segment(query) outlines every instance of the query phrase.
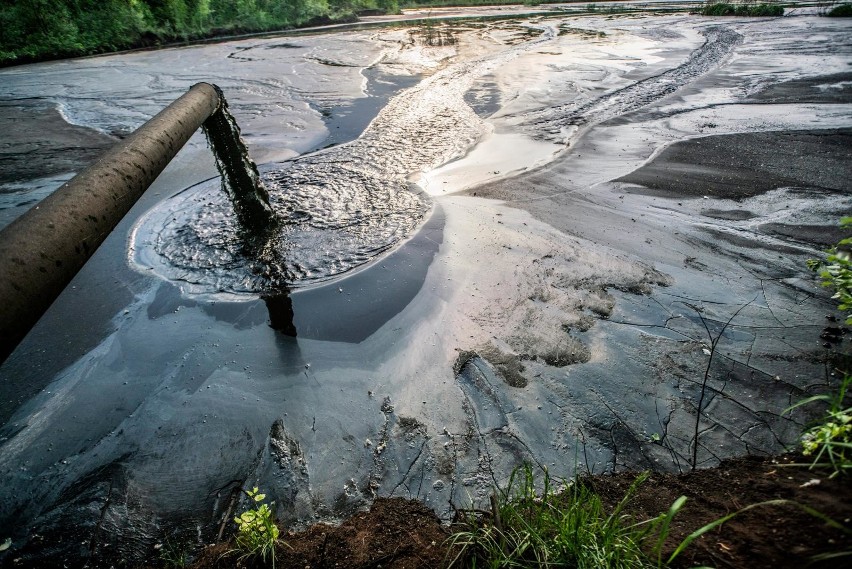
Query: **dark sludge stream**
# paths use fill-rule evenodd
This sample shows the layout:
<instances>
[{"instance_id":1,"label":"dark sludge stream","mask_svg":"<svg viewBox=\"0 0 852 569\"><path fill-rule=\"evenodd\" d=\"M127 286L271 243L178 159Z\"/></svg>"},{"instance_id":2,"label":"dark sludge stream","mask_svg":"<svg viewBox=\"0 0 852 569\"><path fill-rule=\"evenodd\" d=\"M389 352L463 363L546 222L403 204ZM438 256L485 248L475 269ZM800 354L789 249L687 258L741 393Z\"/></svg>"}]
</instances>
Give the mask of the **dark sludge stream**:
<instances>
[{"instance_id":1,"label":"dark sludge stream","mask_svg":"<svg viewBox=\"0 0 852 569\"><path fill-rule=\"evenodd\" d=\"M242 230L247 234L260 235L269 233L278 224L278 219L269 202L269 195L261 179L256 165L249 155L247 147L241 137L239 127L229 110L227 101L221 89L214 85L220 100L220 108L204 122L203 128L215 156L217 167L222 177L223 189L231 199Z\"/></svg>"},{"instance_id":2,"label":"dark sludge stream","mask_svg":"<svg viewBox=\"0 0 852 569\"><path fill-rule=\"evenodd\" d=\"M221 176L221 190L230 198L238 224L238 238L242 243L243 256L256 262L254 270L265 275L268 280L281 289L267 295L273 327L295 336L295 329L292 323L292 304L289 298L286 281L281 272L280 251L275 241L275 234L281 222L270 204L268 192L241 136L240 128L229 109L226 97L219 86L213 85L220 99L219 109L205 121L202 127L214 155L217 168Z\"/></svg>"}]
</instances>

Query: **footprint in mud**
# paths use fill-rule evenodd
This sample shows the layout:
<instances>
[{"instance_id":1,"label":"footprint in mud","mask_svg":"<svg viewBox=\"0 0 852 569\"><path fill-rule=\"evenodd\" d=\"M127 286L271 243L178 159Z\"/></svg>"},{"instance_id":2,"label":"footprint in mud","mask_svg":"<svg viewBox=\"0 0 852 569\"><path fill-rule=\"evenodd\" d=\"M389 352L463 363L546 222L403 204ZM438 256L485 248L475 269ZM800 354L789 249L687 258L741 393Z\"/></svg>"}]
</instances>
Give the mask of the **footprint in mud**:
<instances>
[{"instance_id":1,"label":"footprint in mud","mask_svg":"<svg viewBox=\"0 0 852 569\"><path fill-rule=\"evenodd\" d=\"M461 352L454 366L457 381L463 392L467 403L467 413L479 434L489 434L497 430L508 427L508 420L497 390L500 383L500 378L488 362L475 352Z\"/></svg>"}]
</instances>

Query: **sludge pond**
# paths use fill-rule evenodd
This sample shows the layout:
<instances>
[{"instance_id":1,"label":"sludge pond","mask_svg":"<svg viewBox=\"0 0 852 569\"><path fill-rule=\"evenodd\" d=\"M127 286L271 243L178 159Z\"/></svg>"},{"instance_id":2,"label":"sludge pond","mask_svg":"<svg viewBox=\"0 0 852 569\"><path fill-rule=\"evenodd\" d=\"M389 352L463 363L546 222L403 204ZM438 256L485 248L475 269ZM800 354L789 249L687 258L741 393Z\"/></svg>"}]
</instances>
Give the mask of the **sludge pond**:
<instances>
[{"instance_id":1,"label":"sludge pond","mask_svg":"<svg viewBox=\"0 0 852 569\"><path fill-rule=\"evenodd\" d=\"M0 71L1 120L20 125L4 148L1 217L6 224L92 159L90 151L127 134L199 80L220 85L271 190L271 203L291 221L282 237L291 295L280 295L235 252L233 217L217 183L214 161L200 132L184 149L1 369L0 539L12 538L11 559L145 559L165 536L201 544L217 537L238 505L239 487L259 486L278 506L278 517L289 526L339 519L382 495L420 498L445 517L456 506L483 499L524 460L561 474L647 468L675 471L714 464L724 456L776 453L795 443L805 417L780 414L789 404L827 384L828 351L819 337L833 306L803 262L837 239L835 221L850 210L851 36L848 26L800 10L782 19L702 19L686 15L531 16L508 21L453 23L435 43L418 26L260 39L16 67Z\"/></svg>"}]
</instances>

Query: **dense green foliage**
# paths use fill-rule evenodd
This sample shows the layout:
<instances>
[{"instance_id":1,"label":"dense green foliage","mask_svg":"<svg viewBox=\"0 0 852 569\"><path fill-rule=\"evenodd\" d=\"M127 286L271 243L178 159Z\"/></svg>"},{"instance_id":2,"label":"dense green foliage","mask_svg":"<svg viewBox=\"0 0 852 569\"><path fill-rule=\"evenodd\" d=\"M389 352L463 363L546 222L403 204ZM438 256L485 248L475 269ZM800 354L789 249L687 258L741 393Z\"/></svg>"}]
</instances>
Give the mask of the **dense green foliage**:
<instances>
[{"instance_id":1,"label":"dense green foliage","mask_svg":"<svg viewBox=\"0 0 852 569\"><path fill-rule=\"evenodd\" d=\"M832 17L852 17L852 4L848 3L843 3L845 4L840 4L834 7L826 13L827 16Z\"/></svg>"},{"instance_id":2,"label":"dense green foliage","mask_svg":"<svg viewBox=\"0 0 852 569\"><path fill-rule=\"evenodd\" d=\"M6 64L21 61L96 53L126 48L202 37L231 32L261 31L299 26L311 23L352 18L357 12L367 10L398 12L397 0L0 0L0 63Z\"/></svg>"},{"instance_id":3,"label":"dense green foliage","mask_svg":"<svg viewBox=\"0 0 852 569\"><path fill-rule=\"evenodd\" d=\"M735 4L723 2L708 2L701 11L702 15L709 16L741 16L758 17L781 16L784 14L784 8L776 4L762 3L749 3Z\"/></svg>"},{"instance_id":4,"label":"dense green foliage","mask_svg":"<svg viewBox=\"0 0 852 569\"><path fill-rule=\"evenodd\" d=\"M259 557L265 567L267 558L269 558L273 567L275 566L275 546L280 534L280 530L275 523L274 514L270 505L261 503L266 499L265 494L260 493L257 486L251 490L245 492L247 496L257 507L246 511L234 518L238 529L235 540L238 550L241 554L241 559Z\"/></svg>"}]
</instances>

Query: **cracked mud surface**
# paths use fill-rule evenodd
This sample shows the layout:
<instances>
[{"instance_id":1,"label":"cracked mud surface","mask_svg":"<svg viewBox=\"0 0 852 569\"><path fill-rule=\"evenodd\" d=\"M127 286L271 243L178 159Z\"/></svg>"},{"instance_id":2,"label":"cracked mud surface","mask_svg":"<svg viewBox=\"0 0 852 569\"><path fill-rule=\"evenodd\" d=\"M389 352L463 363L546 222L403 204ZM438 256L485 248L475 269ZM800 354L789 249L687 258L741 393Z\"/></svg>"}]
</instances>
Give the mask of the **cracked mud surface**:
<instances>
[{"instance_id":1,"label":"cracked mud surface","mask_svg":"<svg viewBox=\"0 0 852 569\"><path fill-rule=\"evenodd\" d=\"M558 17L457 27L452 45L428 46L408 42L414 30L336 34L327 47L315 37L301 37L286 49L275 49L275 39L160 52L175 72L163 78L149 53L79 61L80 85L62 68L41 65L39 80L6 74L4 97L13 99L48 84L66 116L103 133L138 121L137 100L122 91L127 77L147 77L153 107L195 73L194 61L239 61L245 82L232 79L232 110L248 109L243 134L268 162L285 161L320 146L334 124L357 128L339 109L366 97L361 69L379 65L387 75L423 76L389 103L351 147L354 162L341 165L347 145L298 158L281 174L327 179L326 187L419 183L436 207L433 216L395 233L400 243L351 275L277 299L203 294L179 278L171 282L128 266L128 244L135 248L138 222L179 202L183 191L213 175L212 159L197 140L181 154L0 372L4 386L0 435L0 520L15 519L14 554L35 565L42 559L141 560L167 535L194 545L227 536L229 515L244 507L238 488L258 485L278 506L279 518L290 529L339 520L383 497L418 498L445 520L455 508L484 500L524 460L558 475L646 468L673 473L712 465L729 456L777 454L795 442L808 414L780 415L797 399L830 388L832 354L847 347L818 338L834 305L803 265L822 248L823 228L850 208L847 143L852 116L844 72L852 45L848 28L815 16L737 22L653 15L637 17ZM112 104L91 103L90 84L108 85L115 81ZM302 74L299 86L279 78L283 67ZM668 174L692 164L680 185ZM731 170L725 163L744 155L749 162ZM729 192L709 191L727 175Z\"/></svg>"}]
</instances>

